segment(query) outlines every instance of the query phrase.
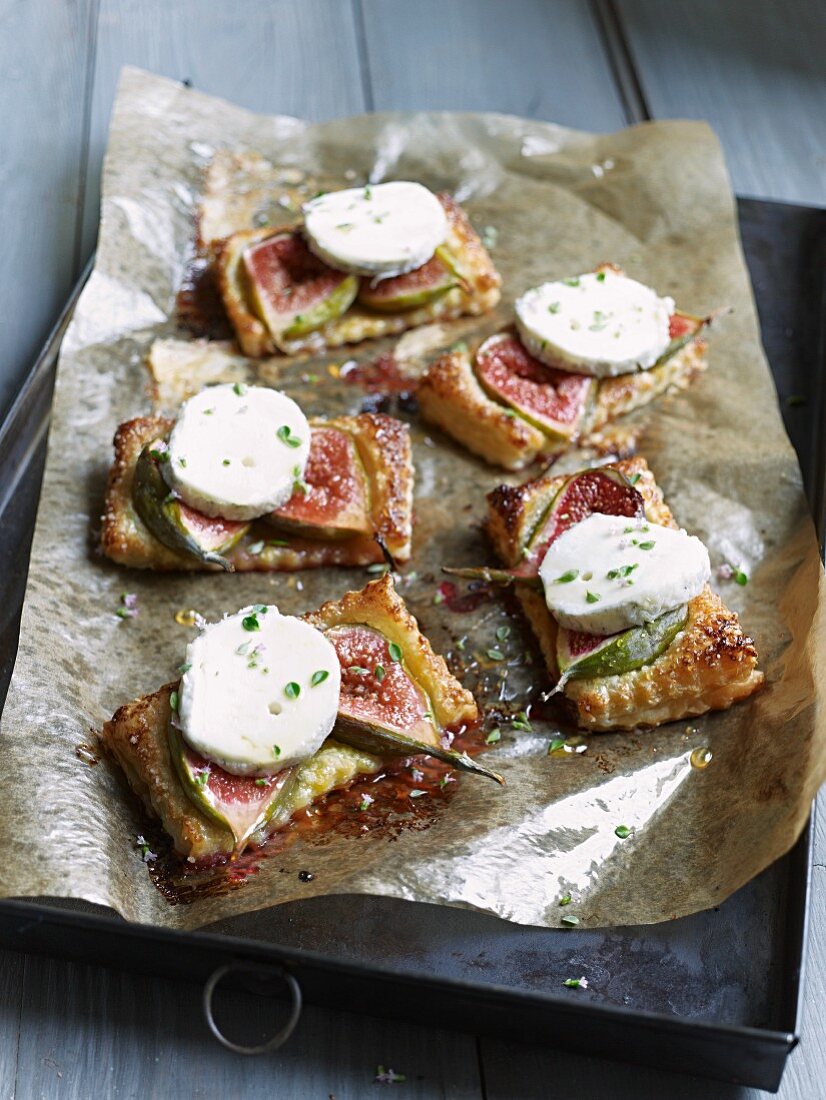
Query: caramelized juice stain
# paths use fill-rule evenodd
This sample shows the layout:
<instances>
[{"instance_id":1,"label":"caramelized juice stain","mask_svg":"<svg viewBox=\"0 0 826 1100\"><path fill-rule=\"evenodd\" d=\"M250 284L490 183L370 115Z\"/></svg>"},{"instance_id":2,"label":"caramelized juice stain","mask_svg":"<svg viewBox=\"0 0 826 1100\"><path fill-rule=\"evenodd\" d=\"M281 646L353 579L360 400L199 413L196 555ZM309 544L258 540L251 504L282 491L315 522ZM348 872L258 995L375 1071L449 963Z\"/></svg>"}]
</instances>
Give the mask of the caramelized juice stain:
<instances>
[{"instance_id":1,"label":"caramelized juice stain","mask_svg":"<svg viewBox=\"0 0 826 1100\"><path fill-rule=\"evenodd\" d=\"M415 395L418 380L403 373L392 353L384 353L373 360L361 363L350 361L339 367L337 375L343 382L359 386L367 392L360 406L360 412L384 413L396 415L403 413L415 413L418 407Z\"/></svg>"},{"instance_id":2,"label":"caramelized juice stain","mask_svg":"<svg viewBox=\"0 0 826 1100\"><path fill-rule=\"evenodd\" d=\"M348 384L357 384L370 393L391 394L413 393L416 385L415 379L403 374L396 359L392 353L383 353L373 360L362 363L353 361L344 365L340 370L339 377Z\"/></svg>"},{"instance_id":3,"label":"caramelized juice stain","mask_svg":"<svg viewBox=\"0 0 826 1100\"><path fill-rule=\"evenodd\" d=\"M279 857L299 841L303 846L302 863L312 866L312 847L322 847L341 837L356 839L371 833L391 842L403 832L425 830L437 819L452 798L458 785L458 773L448 765L431 758L417 757L392 762L376 774L359 777L346 787L332 792L319 801L297 812L288 824L275 831L263 846L246 852L236 860L228 863L222 855L192 864L184 862L172 852L169 842L157 823L145 826L144 835L160 857L147 865L153 884L170 904L189 904L203 899L226 896L243 886L249 878L259 873L264 861ZM481 725L460 729L453 739L452 746L473 756L487 749ZM467 775L463 780L473 782Z\"/></svg>"},{"instance_id":4,"label":"caramelized juice stain","mask_svg":"<svg viewBox=\"0 0 826 1100\"><path fill-rule=\"evenodd\" d=\"M442 581L438 587L438 593L441 599L439 605L451 612L459 614L472 612L493 599L495 594L492 586L480 581L473 581L468 584L467 589L464 593L460 593L457 585L451 581Z\"/></svg>"},{"instance_id":5,"label":"caramelized juice stain","mask_svg":"<svg viewBox=\"0 0 826 1100\"><path fill-rule=\"evenodd\" d=\"M186 259L181 283L176 296L176 313L178 324L190 334L198 338L231 339L233 334L221 298L213 266L209 258L193 253Z\"/></svg>"}]
</instances>

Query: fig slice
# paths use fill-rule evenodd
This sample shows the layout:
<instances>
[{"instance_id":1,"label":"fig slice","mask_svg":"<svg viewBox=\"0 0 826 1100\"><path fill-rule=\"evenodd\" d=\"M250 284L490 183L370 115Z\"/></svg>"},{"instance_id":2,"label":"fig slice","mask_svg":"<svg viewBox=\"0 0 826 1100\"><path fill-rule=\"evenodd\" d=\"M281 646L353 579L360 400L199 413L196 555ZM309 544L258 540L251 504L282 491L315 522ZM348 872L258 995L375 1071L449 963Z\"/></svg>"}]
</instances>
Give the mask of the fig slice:
<instances>
[{"instance_id":1,"label":"fig slice","mask_svg":"<svg viewBox=\"0 0 826 1100\"><path fill-rule=\"evenodd\" d=\"M180 731L170 724L168 731L169 748L174 765L185 792L196 807L213 820L226 827L232 832L235 842L234 857L240 855L258 830L270 820L278 808L287 799L297 768L286 768L276 774L262 777L232 775L196 752L187 745Z\"/></svg>"},{"instance_id":2,"label":"fig slice","mask_svg":"<svg viewBox=\"0 0 826 1100\"><path fill-rule=\"evenodd\" d=\"M562 682L571 679L596 678L622 674L650 664L670 646L676 636L685 626L688 616L688 605L682 605L651 622L606 637L559 628L556 646L557 660Z\"/></svg>"},{"instance_id":3,"label":"fig slice","mask_svg":"<svg viewBox=\"0 0 826 1100\"><path fill-rule=\"evenodd\" d=\"M421 307L442 296L461 282L449 256L444 248L440 247L429 261L418 268L406 274L378 281L362 277L357 299L363 305L381 312L401 312Z\"/></svg>"},{"instance_id":4,"label":"fig slice","mask_svg":"<svg viewBox=\"0 0 826 1100\"><path fill-rule=\"evenodd\" d=\"M341 689L338 718L332 735L343 743L380 756L402 756L430 755L459 769L504 783L502 777L471 758L468 754L443 747L440 730L425 693L414 681L405 668L403 650L374 628L362 625L344 625L330 628L325 634L336 649L341 667Z\"/></svg>"},{"instance_id":5,"label":"fig slice","mask_svg":"<svg viewBox=\"0 0 826 1100\"><path fill-rule=\"evenodd\" d=\"M299 233L279 233L247 248L243 254L243 263L248 285L250 302L255 312L276 339L291 340L306 335L343 314L355 299L359 284L356 276L337 271L325 264L312 253Z\"/></svg>"},{"instance_id":6,"label":"fig slice","mask_svg":"<svg viewBox=\"0 0 826 1100\"><path fill-rule=\"evenodd\" d=\"M599 513L633 518L645 516L645 504L642 496L622 473L612 468L598 467L571 476L564 482L534 529L523 552L523 559L515 571L520 576L535 576L548 548L564 531L594 513Z\"/></svg>"},{"instance_id":7,"label":"fig slice","mask_svg":"<svg viewBox=\"0 0 826 1100\"><path fill-rule=\"evenodd\" d=\"M555 439L572 440L576 435L583 416L595 392L596 383L593 378L549 367L530 355L515 335L497 334L485 341L476 353L475 370L480 383L490 396L506 404L530 423Z\"/></svg>"},{"instance_id":8,"label":"fig slice","mask_svg":"<svg viewBox=\"0 0 826 1100\"><path fill-rule=\"evenodd\" d=\"M442 572L466 579L501 585L517 583L541 590L543 586L538 574L539 567L550 545L566 530L595 512L632 518L645 516L644 499L623 474L607 466L583 471L566 479L539 520L523 549L521 562L515 568L475 567L453 568L443 567Z\"/></svg>"},{"instance_id":9,"label":"fig slice","mask_svg":"<svg viewBox=\"0 0 826 1100\"><path fill-rule=\"evenodd\" d=\"M309 456L301 485L286 504L268 516L268 522L282 529L308 537L331 539L374 535L375 526L370 507L370 495L368 479L354 440L347 432L331 428L313 428Z\"/></svg>"},{"instance_id":10,"label":"fig slice","mask_svg":"<svg viewBox=\"0 0 826 1100\"><path fill-rule=\"evenodd\" d=\"M713 312L705 317L698 317L677 311L669 319L669 333L670 341L663 353L657 360L653 367L661 366L697 337L715 318L728 310L722 309Z\"/></svg>"},{"instance_id":11,"label":"fig slice","mask_svg":"<svg viewBox=\"0 0 826 1100\"><path fill-rule=\"evenodd\" d=\"M227 571L232 571L233 566L224 556L243 536L249 528L249 522L209 517L189 506L171 492L160 470L160 461L166 461L166 443L156 439L143 448L136 464L132 493L133 504L138 515L148 529L158 540L171 549L187 553L206 563L218 565Z\"/></svg>"}]
</instances>

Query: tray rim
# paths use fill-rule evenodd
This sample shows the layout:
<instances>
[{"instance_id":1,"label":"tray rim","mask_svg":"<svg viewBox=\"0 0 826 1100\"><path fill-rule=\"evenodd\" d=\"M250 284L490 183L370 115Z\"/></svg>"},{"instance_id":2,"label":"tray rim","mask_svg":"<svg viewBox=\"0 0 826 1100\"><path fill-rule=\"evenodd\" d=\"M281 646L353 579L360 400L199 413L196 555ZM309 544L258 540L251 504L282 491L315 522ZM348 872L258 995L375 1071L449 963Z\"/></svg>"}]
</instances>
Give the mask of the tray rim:
<instances>
[{"instance_id":1,"label":"tray rim","mask_svg":"<svg viewBox=\"0 0 826 1100\"><path fill-rule=\"evenodd\" d=\"M642 1009L632 1009L617 1005L604 1005L591 1002L577 1003L562 995L528 990L517 990L503 984L395 971L379 964L365 965L359 962L336 958L319 951L286 945L275 947L263 941L220 933L165 928L155 925L128 921L116 915L75 912L42 902L6 898L0 900L0 914L34 920L94 932L103 930L118 937L150 942L160 940L179 944L185 941L194 947L213 949L218 945L236 958L249 961L249 956L261 957L260 961L300 964L361 978L366 971L377 980L449 991L465 991L510 1000L515 997L539 1007L551 1004L565 1010L566 1015L597 1017L605 1020L657 1024L659 1030L674 1032L695 1031L733 1038L757 1038L787 1045L790 1051L799 1040L797 1030L779 1030L748 1025L719 1024L709 1020L694 1019ZM124 969L161 973L150 966L127 965ZM187 976L181 971L181 979L196 984L200 983L201 975ZM214 962L210 962L208 974L214 969ZM808 823L806 833L812 832ZM277 951L277 958L269 957Z\"/></svg>"}]
</instances>

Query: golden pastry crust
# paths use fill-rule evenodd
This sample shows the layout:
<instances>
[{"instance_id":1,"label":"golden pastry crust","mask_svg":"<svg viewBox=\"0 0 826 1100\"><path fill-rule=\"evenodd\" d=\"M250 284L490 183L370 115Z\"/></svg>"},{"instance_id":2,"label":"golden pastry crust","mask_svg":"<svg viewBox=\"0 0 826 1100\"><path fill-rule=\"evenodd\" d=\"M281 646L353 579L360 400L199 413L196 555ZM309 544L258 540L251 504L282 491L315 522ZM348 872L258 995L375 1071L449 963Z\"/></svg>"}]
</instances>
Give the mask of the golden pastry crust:
<instances>
[{"instance_id":1,"label":"golden pastry crust","mask_svg":"<svg viewBox=\"0 0 826 1100\"><path fill-rule=\"evenodd\" d=\"M319 629L326 630L336 626L359 624L373 627L402 648L406 668L429 696L435 717L441 726L450 727L473 722L478 716L477 706L470 692L463 688L449 671L443 657L434 653L429 641L420 631L417 623L396 591L391 576L386 574L360 590L346 593L341 599L325 603L318 611L306 614L304 618Z\"/></svg>"},{"instance_id":2,"label":"golden pastry crust","mask_svg":"<svg viewBox=\"0 0 826 1100\"><path fill-rule=\"evenodd\" d=\"M219 289L241 349L250 358L261 358L282 352L292 355L308 352L321 353L325 350L374 338L395 335L431 322L453 320L465 315L480 315L492 309L499 301L501 280L488 254L461 207L448 195L439 193L438 197L446 213L449 227L446 242L462 274L463 283L427 305L395 314L374 312L355 302L344 314L304 337L289 341L276 341L265 325L249 308L245 273L241 260L245 249L252 244L282 232L295 230L295 223L275 227L241 230L214 244Z\"/></svg>"},{"instance_id":3,"label":"golden pastry crust","mask_svg":"<svg viewBox=\"0 0 826 1100\"><path fill-rule=\"evenodd\" d=\"M171 756L167 731L171 717L170 696L179 683L170 683L151 694L122 706L101 731L101 741L123 770L130 786L152 817L157 817L172 840L175 852L192 862L232 854L235 846L231 831L201 811L187 796L180 782ZM291 784L290 816L335 789L345 786L359 776L376 772L382 764L378 758L341 744L330 738L311 760L300 766L295 783ZM290 818L280 814L275 824L257 834L256 843L263 843L271 829L284 824Z\"/></svg>"},{"instance_id":4,"label":"golden pastry crust","mask_svg":"<svg viewBox=\"0 0 826 1100\"><path fill-rule=\"evenodd\" d=\"M413 469L409 429L401 422L384 414L364 414L327 419L310 419L311 426L334 428L348 433L352 437L368 476L375 533L396 560L403 563L411 558ZM101 532L101 545L104 555L124 566L157 570L215 571L218 567L206 564L187 554L170 549L151 534L139 517L131 500L135 468L142 448L153 440L166 437L175 421L158 416L136 418L119 426L114 439L115 459L109 473ZM286 572L325 566L362 566L383 562L383 554L376 537L360 536L344 539L324 541L285 535L266 522L256 520L238 544L225 555L236 571ZM262 541L284 538L288 546L267 545L257 554L249 549Z\"/></svg>"},{"instance_id":5,"label":"golden pastry crust","mask_svg":"<svg viewBox=\"0 0 826 1100\"><path fill-rule=\"evenodd\" d=\"M179 684L171 682L154 693L122 706L103 728L100 739L121 766L131 786L150 813L159 818L179 854L194 860L232 853L234 844L231 832L201 812L184 792L174 767L166 735L171 717L170 694ZM435 654L397 593L390 577L386 576L302 616L304 620L323 630L342 625L370 625L401 646L408 671L427 693L437 720L446 727L474 721L479 716L474 699L452 676L442 658ZM291 790L292 813L361 775L379 771L381 759L329 739L312 758L301 765Z\"/></svg>"},{"instance_id":6,"label":"golden pastry crust","mask_svg":"<svg viewBox=\"0 0 826 1100\"><path fill-rule=\"evenodd\" d=\"M615 676L568 680L561 693L580 727L596 731L652 726L726 708L758 690L765 677L757 668L757 654L752 639L744 634L736 614L728 610L708 586L689 603L688 623L667 650L652 663L634 671ZM522 551L566 478L546 475L519 487L502 486L488 494L486 529L500 560L511 569L522 559ZM557 626L540 591L517 585L516 595L540 646L552 685L560 678L556 653ZM646 516L651 522L670 527L678 526L644 458L638 457L609 464L630 479L638 475L635 486L644 498Z\"/></svg>"},{"instance_id":7,"label":"golden pastry crust","mask_svg":"<svg viewBox=\"0 0 826 1100\"><path fill-rule=\"evenodd\" d=\"M644 406L668 392L686 389L698 375L707 369L707 342L701 337L697 337L664 363L647 371L600 380L597 389L596 400L586 423L584 431L586 444L591 435L610 421Z\"/></svg>"},{"instance_id":8,"label":"golden pastry crust","mask_svg":"<svg viewBox=\"0 0 826 1100\"><path fill-rule=\"evenodd\" d=\"M490 398L483 390L473 371L470 353L462 350L448 353L440 358L426 371L417 388L417 400L421 416L491 464L510 470L517 470L536 459L548 438L541 431Z\"/></svg>"},{"instance_id":9,"label":"golden pastry crust","mask_svg":"<svg viewBox=\"0 0 826 1100\"><path fill-rule=\"evenodd\" d=\"M220 851L232 852L233 840L231 832L197 810L184 792L172 762L167 735L171 714L170 696L177 683L166 685L155 692L120 707L109 722L105 723L101 735L103 743L121 766L132 789L152 815L160 818L178 853L200 859Z\"/></svg>"},{"instance_id":10,"label":"golden pastry crust","mask_svg":"<svg viewBox=\"0 0 826 1100\"><path fill-rule=\"evenodd\" d=\"M637 670L620 675L591 680L571 680L566 685L564 694L575 709L580 727L596 730L629 729L638 726L657 726L665 722L691 718L713 710L723 710L758 690L764 681L763 673L756 668L757 654L752 639L744 635L736 614L725 607L721 599L707 585L702 593L689 602L689 618L685 628L657 660Z\"/></svg>"},{"instance_id":11,"label":"golden pastry crust","mask_svg":"<svg viewBox=\"0 0 826 1100\"><path fill-rule=\"evenodd\" d=\"M539 458L548 458L561 454L573 444L587 446L600 443L600 431L610 422L648 404L667 392L685 389L707 366L707 343L700 335L662 364L649 370L596 381L595 393L574 436L567 440L550 436L486 393L476 377L474 363L481 341L470 351L452 351L438 358L425 372L417 391L419 406L424 419L434 424L492 465L518 471ZM497 335L515 335L515 328L510 326Z\"/></svg>"}]
</instances>

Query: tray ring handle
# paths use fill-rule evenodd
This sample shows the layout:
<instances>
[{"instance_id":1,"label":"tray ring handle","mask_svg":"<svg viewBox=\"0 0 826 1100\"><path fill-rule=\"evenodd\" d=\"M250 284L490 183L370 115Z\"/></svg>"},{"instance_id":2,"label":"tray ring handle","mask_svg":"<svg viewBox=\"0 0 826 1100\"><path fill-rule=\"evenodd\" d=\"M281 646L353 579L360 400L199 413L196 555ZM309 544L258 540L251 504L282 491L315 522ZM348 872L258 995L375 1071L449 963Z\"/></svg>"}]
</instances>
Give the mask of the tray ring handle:
<instances>
[{"instance_id":1,"label":"tray ring handle","mask_svg":"<svg viewBox=\"0 0 826 1100\"><path fill-rule=\"evenodd\" d=\"M208 1026L212 1034L225 1048L242 1055L258 1055L276 1050L285 1044L295 1029L302 1011L302 995L299 983L289 971L279 966L262 965L239 961L233 961L214 970L204 985L202 1000L204 1015ZM263 1044L251 1046L237 1044L226 1037L216 1023L213 1012L213 999L215 991L220 982L230 973L237 974L245 973L251 974L260 979L264 977L277 977L285 982L290 992L291 1006L288 1019L275 1035Z\"/></svg>"}]
</instances>

